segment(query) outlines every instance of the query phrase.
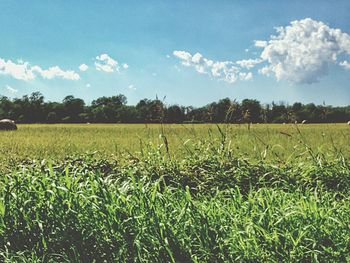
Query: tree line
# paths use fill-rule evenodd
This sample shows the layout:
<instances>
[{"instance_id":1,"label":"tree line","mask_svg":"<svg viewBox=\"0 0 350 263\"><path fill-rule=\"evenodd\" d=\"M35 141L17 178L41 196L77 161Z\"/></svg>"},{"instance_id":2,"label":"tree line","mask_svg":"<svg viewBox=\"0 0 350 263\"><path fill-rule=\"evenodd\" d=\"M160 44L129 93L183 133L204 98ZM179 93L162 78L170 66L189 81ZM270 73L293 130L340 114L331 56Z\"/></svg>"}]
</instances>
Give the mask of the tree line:
<instances>
[{"instance_id":1,"label":"tree line","mask_svg":"<svg viewBox=\"0 0 350 263\"><path fill-rule=\"evenodd\" d=\"M350 106L339 107L335 107L327 105L315 105L314 103L304 104L297 102L291 105L281 103L261 104L258 100L252 99L245 99L240 102L226 98L220 100L206 105L202 107L198 107L174 105L168 105L163 101L159 99L142 99L135 105L127 105L127 98L121 94L109 97L104 96L92 101L90 105L86 104L83 99L77 98L71 95L67 96L60 102L55 102L45 101L43 95L39 92L34 92L30 95L26 95L21 98L15 98L11 99L5 96L0 96L0 118L8 118L14 120L19 123L252 123L290 123L306 121L312 123L346 122L350 120Z\"/></svg>"}]
</instances>

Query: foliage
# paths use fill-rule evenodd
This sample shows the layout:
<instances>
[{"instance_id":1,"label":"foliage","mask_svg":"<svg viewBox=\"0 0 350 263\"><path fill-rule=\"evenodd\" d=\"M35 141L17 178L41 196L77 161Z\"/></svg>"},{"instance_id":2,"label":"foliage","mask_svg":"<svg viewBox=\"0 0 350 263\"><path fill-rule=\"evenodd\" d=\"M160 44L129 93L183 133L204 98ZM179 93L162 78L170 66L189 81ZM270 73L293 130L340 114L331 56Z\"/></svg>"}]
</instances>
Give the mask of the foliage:
<instances>
[{"instance_id":1,"label":"foliage","mask_svg":"<svg viewBox=\"0 0 350 263\"><path fill-rule=\"evenodd\" d=\"M305 158L302 166L278 166L261 163L255 164L233 155L232 149L225 143L215 147L207 142L198 144L196 150L180 159L167 157L164 145L146 147L143 153L127 156L123 162L97 159L91 153L54 162L45 160L28 162L2 175L0 183L0 248L2 261L95 262L111 261L126 262L248 262L332 261L343 262L349 259L350 226L348 189L350 185L350 165L344 158L328 160L319 155L315 163L312 157Z\"/></svg>"},{"instance_id":2,"label":"foliage","mask_svg":"<svg viewBox=\"0 0 350 263\"><path fill-rule=\"evenodd\" d=\"M21 123L84 123L88 122L95 123L182 123L186 122L201 123L287 123L301 122L305 119L310 123L346 122L350 120L350 107L335 107L322 105L294 103L292 106L281 103L277 104L273 102L271 104L262 105L259 101L250 99L244 99L241 103L225 98L202 107L195 108L191 106L167 105L162 101L157 98L153 100L147 99L142 99L135 106L131 105L127 105L127 98L121 94L109 97L101 97L92 101L91 105L86 105L83 100L70 95L65 97L61 103L57 102L45 102L44 98L40 92L35 92L30 96L24 96L21 98L10 99L6 97L0 97L0 118L9 118Z\"/></svg>"},{"instance_id":3,"label":"foliage","mask_svg":"<svg viewBox=\"0 0 350 263\"><path fill-rule=\"evenodd\" d=\"M0 183L0 261L6 262L273 262L345 262L350 260L350 201L349 197L350 181L350 164L347 145L349 130L347 125L158 125L66 125L20 125L18 132L2 132ZM118 153L114 148L123 143L125 148ZM125 135L122 141L114 140ZM101 152L84 152L93 149Z\"/></svg>"}]
</instances>

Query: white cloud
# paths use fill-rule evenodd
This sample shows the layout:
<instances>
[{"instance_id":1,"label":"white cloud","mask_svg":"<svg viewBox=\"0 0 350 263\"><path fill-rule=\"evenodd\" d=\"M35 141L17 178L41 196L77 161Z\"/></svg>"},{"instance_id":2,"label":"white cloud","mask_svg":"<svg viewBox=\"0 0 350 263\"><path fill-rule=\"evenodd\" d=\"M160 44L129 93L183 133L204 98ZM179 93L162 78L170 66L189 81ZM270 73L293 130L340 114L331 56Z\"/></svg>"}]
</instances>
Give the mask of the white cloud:
<instances>
[{"instance_id":1,"label":"white cloud","mask_svg":"<svg viewBox=\"0 0 350 263\"><path fill-rule=\"evenodd\" d=\"M208 59L204 57L199 53L192 55L188 52L184 51L174 51L173 55L181 60L181 64L188 67L193 67L198 73L203 74L209 75L211 77L216 78L220 80L223 80L229 83L235 83L238 79L243 80L247 80L252 78L252 73L247 73L241 72L242 68L238 66L240 64L230 61L215 61ZM253 64L252 62L249 63Z\"/></svg>"},{"instance_id":2,"label":"white cloud","mask_svg":"<svg viewBox=\"0 0 350 263\"><path fill-rule=\"evenodd\" d=\"M253 76L251 72L245 73L246 72L242 72L238 74L240 75L239 76L240 80L251 80Z\"/></svg>"},{"instance_id":3,"label":"white cloud","mask_svg":"<svg viewBox=\"0 0 350 263\"><path fill-rule=\"evenodd\" d=\"M88 67L86 64L82 64L79 66L79 70L84 72L85 71L89 68Z\"/></svg>"},{"instance_id":4,"label":"white cloud","mask_svg":"<svg viewBox=\"0 0 350 263\"><path fill-rule=\"evenodd\" d=\"M259 73L267 76L270 76L270 70L268 66L266 66L264 67L260 69L259 68Z\"/></svg>"},{"instance_id":5,"label":"white cloud","mask_svg":"<svg viewBox=\"0 0 350 263\"><path fill-rule=\"evenodd\" d=\"M12 94L16 94L18 91L19 90L15 89L8 85L6 85L6 88L8 92Z\"/></svg>"},{"instance_id":6,"label":"white cloud","mask_svg":"<svg viewBox=\"0 0 350 263\"><path fill-rule=\"evenodd\" d=\"M95 62L95 66L96 70L101 71L103 71L109 73L116 72L120 72L121 68L125 70L129 68L129 65L125 63L121 65L118 62L118 61L112 58L107 54L102 54L98 56L97 55Z\"/></svg>"},{"instance_id":7,"label":"white cloud","mask_svg":"<svg viewBox=\"0 0 350 263\"><path fill-rule=\"evenodd\" d=\"M277 33L267 41L263 40L254 40L255 47L261 47L260 58L254 58L235 61L215 61L205 58L202 54L198 53L192 54L186 51L174 50L173 55L178 58L183 66L194 68L198 73L208 75L211 77L231 83L241 80L248 80L252 79L252 72L246 72L253 68L258 64L264 63L258 70L260 74L275 76L277 80L286 80L292 83L299 84L310 84L318 81L324 76L328 74L329 66L333 64L338 65L350 71L350 35L341 31L340 29L332 28L320 21L316 21L310 18L293 21L288 26L276 28ZM252 54L258 56L258 53L254 51ZM338 57L345 59L339 62ZM244 51L249 52L249 48ZM176 65L175 69L179 70Z\"/></svg>"},{"instance_id":8,"label":"white cloud","mask_svg":"<svg viewBox=\"0 0 350 263\"><path fill-rule=\"evenodd\" d=\"M306 83L310 84L319 81L321 77L327 74L329 65L333 63L337 63L337 56L341 54L350 54L350 36L339 29L331 28L322 22L313 20L310 17L302 20L292 21L289 26L277 28L277 36L272 36L263 50L260 57L269 64L258 71L261 73L267 75L270 73L274 74L277 80L286 80L292 83ZM262 46L258 40L255 44ZM340 64L346 68L345 63Z\"/></svg>"},{"instance_id":9,"label":"white cloud","mask_svg":"<svg viewBox=\"0 0 350 263\"><path fill-rule=\"evenodd\" d=\"M254 67L256 65L262 62L262 60L260 59L246 59L248 60L243 60L237 61L235 62L243 68L250 69Z\"/></svg>"},{"instance_id":10,"label":"white cloud","mask_svg":"<svg viewBox=\"0 0 350 263\"><path fill-rule=\"evenodd\" d=\"M70 70L66 71L62 70L59 66L50 67L49 69L43 69L39 66L35 65L36 66L30 66L28 62L25 62L21 60L16 63L9 60L5 61L5 60L0 58L0 74L9 75L16 79L20 80L24 80L26 81L35 79L37 75L47 79L50 79L58 77L65 79L74 80L79 80L80 76L75 72Z\"/></svg>"},{"instance_id":11,"label":"white cloud","mask_svg":"<svg viewBox=\"0 0 350 263\"><path fill-rule=\"evenodd\" d=\"M88 82L86 85L87 88L90 88L91 86L90 82L89 84Z\"/></svg>"},{"instance_id":12,"label":"white cloud","mask_svg":"<svg viewBox=\"0 0 350 263\"><path fill-rule=\"evenodd\" d=\"M61 69L61 68L57 66L51 67L48 69L42 70L39 66L35 66L31 68L32 72L36 72L40 74L43 78L50 79L57 78L55 77L60 77L64 79L73 80L79 80L80 78L79 74L76 73L76 72L68 70L69 71L65 71Z\"/></svg>"},{"instance_id":13,"label":"white cloud","mask_svg":"<svg viewBox=\"0 0 350 263\"><path fill-rule=\"evenodd\" d=\"M128 86L128 89L132 90L136 90L136 87L135 86L131 84L131 85Z\"/></svg>"},{"instance_id":14,"label":"white cloud","mask_svg":"<svg viewBox=\"0 0 350 263\"><path fill-rule=\"evenodd\" d=\"M263 48L267 46L267 41L257 40L256 39L254 44L256 47Z\"/></svg>"},{"instance_id":15,"label":"white cloud","mask_svg":"<svg viewBox=\"0 0 350 263\"><path fill-rule=\"evenodd\" d=\"M190 61L192 57L192 55L191 54L185 51L175 51L174 50L173 55L182 60L182 64L186 66L190 66L189 60Z\"/></svg>"},{"instance_id":16,"label":"white cloud","mask_svg":"<svg viewBox=\"0 0 350 263\"><path fill-rule=\"evenodd\" d=\"M97 70L107 72L111 72L118 71L118 62L110 57L109 55L105 54L101 54L101 55L96 57L95 66Z\"/></svg>"},{"instance_id":17,"label":"white cloud","mask_svg":"<svg viewBox=\"0 0 350 263\"><path fill-rule=\"evenodd\" d=\"M339 65L348 70L350 70L350 63L347 61L343 61L339 63Z\"/></svg>"},{"instance_id":18,"label":"white cloud","mask_svg":"<svg viewBox=\"0 0 350 263\"><path fill-rule=\"evenodd\" d=\"M0 58L0 74L9 75L16 79L22 80L26 80L26 81L35 79L35 75L34 75L28 62L19 61L18 63L13 62L10 60L5 61L5 60Z\"/></svg>"}]
</instances>

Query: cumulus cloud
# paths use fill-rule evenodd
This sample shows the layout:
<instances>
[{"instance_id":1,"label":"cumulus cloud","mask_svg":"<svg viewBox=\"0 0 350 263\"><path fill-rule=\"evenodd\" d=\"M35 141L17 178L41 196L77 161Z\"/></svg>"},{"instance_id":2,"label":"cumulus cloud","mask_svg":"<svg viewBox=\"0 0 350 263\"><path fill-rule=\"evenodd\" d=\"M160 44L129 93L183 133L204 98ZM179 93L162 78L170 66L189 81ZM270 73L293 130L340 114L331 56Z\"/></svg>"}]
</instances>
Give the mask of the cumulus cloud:
<instances>
[{"instance_id":1,"label":"cumulus cloud","mask_svg":"<svg viewBox=\"0 0 350 263\"><path fill-rule=\"evenodd\" d=\"M82 64L79 66L79 70L84 72L85 71L89 68L88 67L86 64Z\"/></svg>"},{"instance_id":2,"label":"cumulus cloud","mask_svg":"<svg viewBox=\"0 0 350 263\"><path fill-rule=\"evenodd\" d=\"M58 77L65 79L74 80L79 80L81 76L75 72L70 70L66 71L62 70L61 68L57 66L51 67L47 69L43 69L39 66L35 65L36 66L30 66L28 62L25 62L21 60L16 63L10 60L5 61L5 60L0 58L0 74L9 75L14 78L20 80L24 80L26 81L35 79L39 74L42 78L51 79Z\"/></svg>"},{"instance_id":3,"label":"cumulus cloud","mask_svg":"<svg viewBox=\"0 0 350 263\"><path fill-rule=\"evenodd\" d=\"M232 83L238 80L248 80L252 79L252 72L245 72L250 70L259 64L258 73L269 76L275 76L277 80L285 80L295 84L309 84L317 82L324 76L328 74L329 67L334 64L342 67L347 70L350 70L350 35L336 28L332 28L321 21L317 21L310 18L305 19L293 21L288 26L276 28L276 34L272 36L267 40L254 40L254 46L261 49L259 58L253 58L235 61L215 61L205 58L199 52L193 55L186 51L174 51L173 55L178 58L183 66L194 68L198 73L203 74ZM251 54L258 55L257 51ZM339 57L344 60L339 61Z\"/></svg>"},{"instance_id":4,"label":"cumulus cloud","mask_svg":"<svg viewBox=\"0 0 350 263\"><path fill-rule=\"evenodd\" d=\"M347 61L343 61L339 63L339 65L348 70L350 70L350 63Z\"/></svg>"},{"instance_id":5,"label":"cumulus cloud","mask_svg":"<svg viewBox=\"0 0 350 263\"><path fill-rule=\"evenodd\" d=\"M31 80L35 79L35 76L31 69L28 62L18 61L20 62L16 63L10 60L5 61L5 60L0 58L0 74L9 75L16 79L23 80Z\"/></svg>"},{"instance_id":6,"label":"cumulus cloud","mask_svg":"<svg viewBox=\"0 0 350 263\"><path fill-rule=\"evenodd\" d=\"M129 65L125 63L121 65L119 64L117 60L114 59L107 54L102 54L98 56L96 56L95 65L96 70L101 71L103 71L109 73L116 72L120 72L122 68L123 69L125 70L129 68Z\"/></svg>"},{"instance_id":7,"label":"cumulus cloud","mask_svg":"<svg viewBox=\"0 0 350 263\"><path fill-rule=\"evenodd\" d=\"M197 72L201 74L205 74L217 79L225 81L229 83L235 83L238 79L243 80L248 80L252 78L252 72L247 73L241 72L241 67L237 63L230 61L214 61L203 57L200 53L196 53L192 56L189 52L183 51L174 51L173 54L176 57L180 59L182 65L189 67L193 67Z\"/></svg>"},{"instance_id":8,"label":"cumulus cloud","mask_svg":"<svg viewBox=\"0 0 350 263\"><path fill-rule=\"evenodd\" d=\"M292 21L289 26L276 28L278 34L274 36L265 44L261 41L256 41L255 45L264 48L261 54L261 59L269 64L258 71L266 75L273 74L279 80L286 80L292 83L310 84L319 81L321 77L325 76L328 72L329 65L333 63L337 63L337 57L341 54L350 54L350 36L339 29L332 28L322 22L313 20L310 18L300 20ZM341 62L340 65L346 68L348 64L345 62Z\"/></svg>"},{"instance_id":9,"label":"cumulus cloud","mask_svg":"<svg viewBox=\"0 0 350 263\"><path fill-rule=\"evenodd\" d=\"M118 71L118 62L110 57L109 55L105 54L101 54L101 55L96 57L95 66L97 70L107 72L111 72Z\"/></svg>"},{"instance_id":10,"label":"cumulus cloud","mask_svg":"<svg viewBox=\"0 0 350 263\"><path fill-rule=\"evenodd\" d=\"M19 90L15 89L8 85L5 86L7 87L5 87L8 92L12 94L16 94L18 91Z\"/></svg>"}]
</instances>

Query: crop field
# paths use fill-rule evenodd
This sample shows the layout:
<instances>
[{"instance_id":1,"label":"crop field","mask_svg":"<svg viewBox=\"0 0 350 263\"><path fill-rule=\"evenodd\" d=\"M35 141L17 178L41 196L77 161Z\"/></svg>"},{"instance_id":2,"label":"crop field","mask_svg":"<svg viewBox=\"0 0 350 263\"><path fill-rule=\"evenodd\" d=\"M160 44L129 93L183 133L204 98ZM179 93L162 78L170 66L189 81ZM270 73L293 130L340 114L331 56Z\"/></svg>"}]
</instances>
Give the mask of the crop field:
<instances>
[{"instance_id":1,"label":"crop field","mask_svg":"<svg viewBox=\"0 0 350 263\"><path fill-rule=\"evenodd\" d=\"M235 125L193 124L178 125L140 124L85 124L27 125L21 124L16 131L0 132L0 261L5 262L301 262L350 262L350 126L345 124L274 125L270 124Z\"/></svg>"}]
</instances>

